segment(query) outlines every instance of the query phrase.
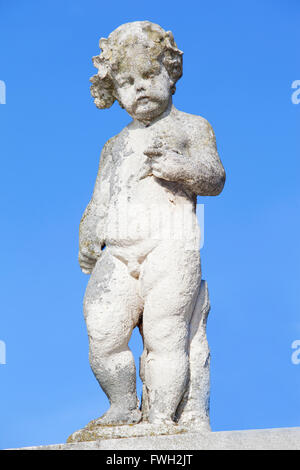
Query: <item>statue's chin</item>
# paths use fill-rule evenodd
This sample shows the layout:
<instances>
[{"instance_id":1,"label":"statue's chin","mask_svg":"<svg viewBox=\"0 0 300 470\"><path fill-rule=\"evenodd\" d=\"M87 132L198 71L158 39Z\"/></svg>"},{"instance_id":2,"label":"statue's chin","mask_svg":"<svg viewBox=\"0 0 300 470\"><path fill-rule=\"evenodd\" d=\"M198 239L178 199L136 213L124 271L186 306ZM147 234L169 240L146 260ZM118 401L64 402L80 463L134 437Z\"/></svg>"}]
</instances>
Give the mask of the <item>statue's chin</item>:
<instances>
[{"instance_id":1,"label":"statue's chin","mask_svg":"<svg viewBox=\"0 0 300 470\"><path fill-rule=\"evenodd\" d=\"M146 105L137 110L132 117L136 120L143 122L147 122L148 123L159 117L162 113L163 114L167 107L168 106L163 106L159 107L155 106L151 103L146 106Z\"/></svg>"}]
</instances>

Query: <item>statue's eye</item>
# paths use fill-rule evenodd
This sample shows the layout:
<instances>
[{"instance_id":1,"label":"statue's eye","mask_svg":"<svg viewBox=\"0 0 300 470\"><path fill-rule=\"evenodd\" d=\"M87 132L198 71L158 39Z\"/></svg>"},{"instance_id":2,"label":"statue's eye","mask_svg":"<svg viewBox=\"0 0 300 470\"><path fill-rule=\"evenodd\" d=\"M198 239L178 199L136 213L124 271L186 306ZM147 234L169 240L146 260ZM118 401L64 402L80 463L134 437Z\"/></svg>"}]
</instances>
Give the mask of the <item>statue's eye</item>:
<instances>
[{"instance_id":1,"label":"statue's eye","mask_svg":"<svg viewBox=\"0 0 300 470\"><path fill-rule=\"evenodd\" d=\"M119 81L119 85L120 87L124 87L133 85L134 81L133 77L129 76L131 77L128 77L124 78Z\"/></svg>"},{"instance_id":2,"label":"statue's eye","mask_svg":"<svg viewBox=\"0 0 300 470\"><path fill-rule=\"evenodd\" d=\"M154 78L156 74L155 71L151 70L152 71L148 71L143 74L143 78L146 79L150 79Z\"/></svg>"}]
</instances>

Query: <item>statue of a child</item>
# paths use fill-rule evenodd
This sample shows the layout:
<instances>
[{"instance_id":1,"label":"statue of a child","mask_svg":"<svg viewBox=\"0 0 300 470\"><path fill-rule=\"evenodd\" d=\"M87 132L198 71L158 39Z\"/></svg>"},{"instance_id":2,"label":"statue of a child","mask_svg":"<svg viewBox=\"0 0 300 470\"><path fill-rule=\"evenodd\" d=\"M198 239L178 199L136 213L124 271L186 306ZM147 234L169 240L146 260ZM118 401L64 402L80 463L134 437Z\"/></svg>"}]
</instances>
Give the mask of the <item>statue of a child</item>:
<instances>
[{"instance_id":1,"label":"statue of a child","mask_svg":"<svg viewBox=\"0 0 300 470\"><path fill-rule=\"evenodd\" d=\"M98 109L108 108L117 100L133 119L121 132L106 143L102 151L99 170L92 198L85 211L80 224L80 244L79 261L82 271L91 275L84 299L84 311L90 343L90 361L93 372L110 401L110 409L96 421L98 425L139 423L141 416L136 391L136 372L133 356L127 345L133 330L139 324L144 342L144 380L148 403L147 419L152 423L173 423L189 381L189 346L190 323L200 289L201 277L199 230L196 214L196 196L218 195L222 191L225 180L225 173L217 152L213 130L204 118L180 112L171 104L176 82L182 76L182 53L177 47L171 33L148 21L123 24L100 42L101 54L92 59L99 72L92 79L91 91ZM187 224L186 217L193 222Z\"/></svg>"}]
</instances>

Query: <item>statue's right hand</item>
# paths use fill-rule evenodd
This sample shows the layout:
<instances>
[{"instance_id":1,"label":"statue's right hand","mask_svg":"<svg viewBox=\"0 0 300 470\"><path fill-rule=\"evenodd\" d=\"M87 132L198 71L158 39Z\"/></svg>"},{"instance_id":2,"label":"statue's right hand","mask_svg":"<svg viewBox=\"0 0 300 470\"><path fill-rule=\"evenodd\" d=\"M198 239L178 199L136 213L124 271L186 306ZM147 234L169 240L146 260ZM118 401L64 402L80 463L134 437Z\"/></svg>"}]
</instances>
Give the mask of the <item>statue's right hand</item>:
<instances>
[{"instance_id":1,"label":"statue's right hand","mask_svg":"<svg viewBox=\"0 0 300 470\"><path fill-rule=\"evenodd\" d=\"M83 273L87 274L91 274L95 265L97 261L97 258L93 256L88 252L85 250L80 249L82 250L79 251L78 259L80 267Z\"/></svg>"}]
</instances>

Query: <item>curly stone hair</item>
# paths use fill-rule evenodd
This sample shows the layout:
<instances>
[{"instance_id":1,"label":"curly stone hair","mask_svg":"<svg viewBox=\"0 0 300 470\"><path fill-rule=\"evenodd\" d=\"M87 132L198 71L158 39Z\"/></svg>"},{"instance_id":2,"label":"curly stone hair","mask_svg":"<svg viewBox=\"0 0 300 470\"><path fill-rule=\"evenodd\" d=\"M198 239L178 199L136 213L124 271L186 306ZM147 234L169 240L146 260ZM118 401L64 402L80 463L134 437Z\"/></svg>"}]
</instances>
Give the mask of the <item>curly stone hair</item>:
<instances>
[{"instance_id":1,"label":"curly stone hair","mask_svg":"<svg viewBox=\"0 0 300 470\"><path fill-rule=\"evenodd\" d=\"M113 80L112 76L114 72L118 71L127 49L137 44L143 47L153 60L159 61L166 68L172 83L172 94L174 94L176 89L175 85L182 75L182 58L183 52L178 49L171 31L166 31L158 25L147 21L138 21L121 25L106 38L101 38L99 44L102 51L99 55L93 57L94 66L98 69L98 73L91 78L91 93L94 98L94 102L99 109L110 108L116 99Z\"/></svg>"}]
</instances>

